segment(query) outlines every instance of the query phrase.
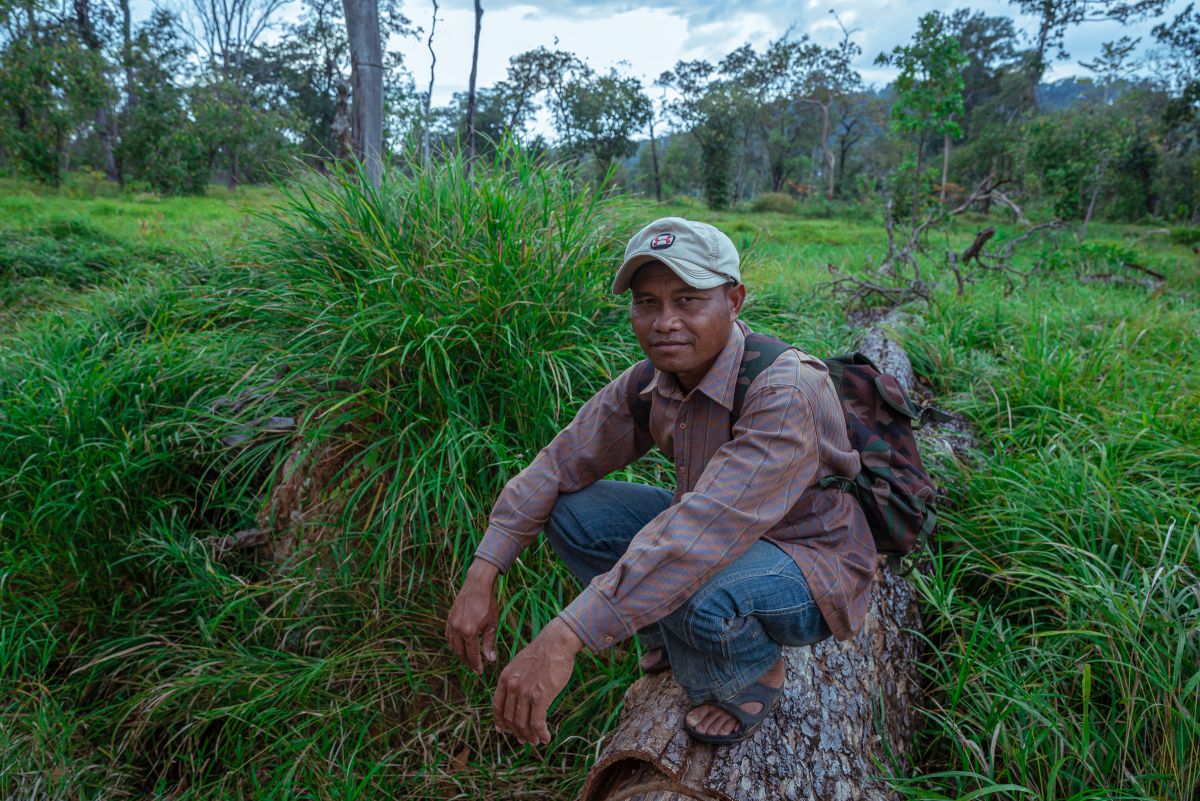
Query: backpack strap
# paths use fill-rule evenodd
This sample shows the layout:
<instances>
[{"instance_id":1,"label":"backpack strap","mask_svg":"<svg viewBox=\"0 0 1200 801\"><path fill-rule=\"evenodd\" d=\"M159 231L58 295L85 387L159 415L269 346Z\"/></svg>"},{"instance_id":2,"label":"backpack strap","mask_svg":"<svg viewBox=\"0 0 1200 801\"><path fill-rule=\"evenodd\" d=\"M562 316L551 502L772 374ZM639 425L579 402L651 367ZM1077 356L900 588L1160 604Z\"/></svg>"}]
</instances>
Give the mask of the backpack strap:
<instances>
[{"instance_id":1,"label":"backpack strap","mask_svg":"<svg viewBox=\"0 0 1200 801\"><path fill-rule=\"evenodd\" d=\"M731 428L740 417L746 394L753 380L764 371L785 351L794 347L778 339L757 333L750 333L745 338L745 345L735 384L734 398L730 421ZM648 359L644 359L633 367L632 390L626 401L635 425L639 431L649 434L651 402L641 397L641 393L653 378L656 369Z\"/></svg>"},{"instance_id":2,"label":"backpack strap","mask_svg":"<svg viewBox=\"0 0 1200 801\"><path fill-rule=\"evenodd\" d=\"M745 346L735 386L735 390L730 422L731 428L740 418L747 391L754 379L763 372L785 351L794 347L778 339L758 333L748 333L745 338Z\"/></svg>"}]
</instances>

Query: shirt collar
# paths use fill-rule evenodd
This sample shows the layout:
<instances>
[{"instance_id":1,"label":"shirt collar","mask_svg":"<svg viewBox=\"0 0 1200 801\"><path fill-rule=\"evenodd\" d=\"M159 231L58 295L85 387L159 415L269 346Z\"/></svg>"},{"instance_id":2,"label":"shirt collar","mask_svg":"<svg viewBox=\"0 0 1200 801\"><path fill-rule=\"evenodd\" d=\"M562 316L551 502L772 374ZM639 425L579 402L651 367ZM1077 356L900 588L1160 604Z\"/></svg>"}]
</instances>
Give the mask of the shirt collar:
<instances>
[{"instance_id":1,"label":"shirt collar","mask_svg":"<svg viewBox=\"0 0 1200 801\"><path fill-rule=\"evenodd\" d=\"M745 346L745 335L750 332L750 328L740 320L736 320L730 331L726 344L711 367L694 390L702 393L728 410L732 411L737 377ZM657 390L659 394L669 398L683 399L683 394L674 375L656 369L651 380L638 395L645 397Z\"/></svg>"}]
</instances>

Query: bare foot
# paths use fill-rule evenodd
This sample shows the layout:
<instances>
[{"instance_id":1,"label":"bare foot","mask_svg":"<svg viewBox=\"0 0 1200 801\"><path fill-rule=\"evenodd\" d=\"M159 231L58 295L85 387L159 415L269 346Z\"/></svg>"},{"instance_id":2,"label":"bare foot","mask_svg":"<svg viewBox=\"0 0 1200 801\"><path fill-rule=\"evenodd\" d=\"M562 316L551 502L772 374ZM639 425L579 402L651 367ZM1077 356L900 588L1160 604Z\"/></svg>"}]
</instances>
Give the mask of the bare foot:
<instances>
[{"instance_id":1,"label":"bare foot","mask_svg":"<svg viewBox=\"0 0 1200 801\"><path fill-rule=\"evenodd\" d=\"M668 657L664 647L658 647L648 651L643 655L639 661L639 665L643 671L652 671L661 667L665 668Z\"/></svg>"},{"instance_id":2,"label":"bare foot","mask_svg":"<svg viewBox=\"0 0 1200 801\"><path fill-rule=\"evenodd\" d=\"M686 719L688 724L696 731L702 734L722 736L732 734L741 726L738 720L723 709L704 703L690 711ZM782 657L758 679L763 683L771 687L782 687L785 677L784 661ZM749 714L758 714L762 709L762 704L757 701L749 701L739 707Z\"/></svg>"}]
</instances>

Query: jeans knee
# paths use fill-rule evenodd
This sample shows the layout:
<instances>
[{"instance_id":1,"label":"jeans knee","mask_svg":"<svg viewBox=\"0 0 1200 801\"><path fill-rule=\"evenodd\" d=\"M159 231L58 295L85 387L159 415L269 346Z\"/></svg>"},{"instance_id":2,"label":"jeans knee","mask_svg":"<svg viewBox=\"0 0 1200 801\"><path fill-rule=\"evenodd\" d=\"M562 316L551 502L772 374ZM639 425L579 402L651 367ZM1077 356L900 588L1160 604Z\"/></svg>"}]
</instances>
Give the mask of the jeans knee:
<instances>
[{"instance_id":1,"label":"jeans knee","mask_svg":"<svg viewBox=\"0 0 1200 801\"><path fill-rule=\"evenodd\" d=\"M738 623L737 611L728 594L720 590L706 592L702 590L690 597L672 617L675 628L681 631L691 643L701 648L707 643L722 643L728 639L730 628Z\"/></svg>"}]
</instances>

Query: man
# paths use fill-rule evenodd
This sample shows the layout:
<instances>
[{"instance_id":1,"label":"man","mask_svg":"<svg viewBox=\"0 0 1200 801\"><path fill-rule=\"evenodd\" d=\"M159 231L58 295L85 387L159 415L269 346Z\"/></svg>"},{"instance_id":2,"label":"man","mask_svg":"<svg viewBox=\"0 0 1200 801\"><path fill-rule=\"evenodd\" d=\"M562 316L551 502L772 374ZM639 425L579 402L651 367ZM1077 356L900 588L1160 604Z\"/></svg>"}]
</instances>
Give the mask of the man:
<instances>
[{"instance_id":1,"label":"man","mask_svg":"<svg viewBox=\"0 0 1200 801\"><path fill-rule=\"evenodd\" d=\"M541 530L586 589L502 671L493 705L498 730L513 732L522 743L550 742L546 711L571 676L575 655L586 646L597 652L638 633L646 650L640 665L648 672L670 668L694 705L684 720L689 736L722 744L745 738L769 715L785 681L781 646L812 644L831 635L844 640L856 633L865 614L876 554L868 525L853 495L815 486L824 477L857 475L860 456L850 448L842 408L822 362L794 349L786 350L746 386L735 421L734 407L749 328L738 319L746 293L734 244L713 226L680 218L664 218L648 225L631 238L613 284L615 294L631 290L630 323L654 370L648 383L636 364L586 402L575 418L502 492L447 622L449 646L476 672L481 672L480 649L493 662L498 611L494 583ZM642 456L656 443L675 464L676 492L601 478ZM636 410L648 404L648 432Z\"/></svg>"}]
</instances>

